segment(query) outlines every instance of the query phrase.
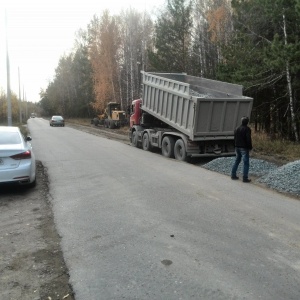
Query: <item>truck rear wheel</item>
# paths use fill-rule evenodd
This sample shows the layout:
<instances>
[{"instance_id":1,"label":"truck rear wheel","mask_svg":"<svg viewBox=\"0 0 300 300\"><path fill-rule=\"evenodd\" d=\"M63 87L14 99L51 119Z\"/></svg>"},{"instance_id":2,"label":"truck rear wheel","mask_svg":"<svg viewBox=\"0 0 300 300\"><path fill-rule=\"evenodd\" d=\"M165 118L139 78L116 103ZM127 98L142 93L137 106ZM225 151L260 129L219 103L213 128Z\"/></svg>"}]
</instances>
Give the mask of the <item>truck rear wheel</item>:
<instances>
[{"instance_id":1,"label":"truck rear wheel","mask_svg":"<svg viewBox=\"0 0 300 300\"><path fill-rule=\"evenodd\" d=\"M146 133L143 135L142 144L143 150L147 151L151 151L152 149L152 145L151 147L149 135L150 134Z\"/></svg>"},{"instance_id":2,"label":"truck rear wheel","mask_svg":"<svg viewBox=\"0 0 300 300\"><path fill-rule=\"evenodd\" d=\"M162 141L162 155L169 158L173 158L174 156L174 149L175 141L173 137L169 136L165 136Z\"/></svg>"},{"instance_id":3,"label":"truck rear wheel","mask_svg":"<svg viewBox=\"0 0 300 300\"><path fill-rule=\"evenodd\" d=\"M182 139L178 139L175 144L174 149L175 160L176 159L182 161L186 161L187 159L187 155L185 145L183 140Z\"/></svg>"}]
</instances>

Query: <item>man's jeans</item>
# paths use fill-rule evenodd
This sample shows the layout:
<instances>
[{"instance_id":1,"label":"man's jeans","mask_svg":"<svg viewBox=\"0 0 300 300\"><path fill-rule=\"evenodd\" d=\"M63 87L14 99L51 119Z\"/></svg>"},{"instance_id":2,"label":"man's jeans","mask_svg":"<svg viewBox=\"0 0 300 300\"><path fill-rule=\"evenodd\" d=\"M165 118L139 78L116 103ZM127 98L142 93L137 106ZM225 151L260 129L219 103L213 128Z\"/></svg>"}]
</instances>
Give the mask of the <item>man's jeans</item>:
<instances>
[{"instance_id":1,"label":"man's jeans","mask_svg":"<svg viewBox=\"0 0 300 300\"><path fill-rule=\"evenodd\" d=\"M248 179L249 165L249 150L244 148L235 148L236 154L236 159L234 164L232 168L231 177L235 177L239 165L241 161L242 158L243 160L243 179Z\"/></svg>"}]
</instances>

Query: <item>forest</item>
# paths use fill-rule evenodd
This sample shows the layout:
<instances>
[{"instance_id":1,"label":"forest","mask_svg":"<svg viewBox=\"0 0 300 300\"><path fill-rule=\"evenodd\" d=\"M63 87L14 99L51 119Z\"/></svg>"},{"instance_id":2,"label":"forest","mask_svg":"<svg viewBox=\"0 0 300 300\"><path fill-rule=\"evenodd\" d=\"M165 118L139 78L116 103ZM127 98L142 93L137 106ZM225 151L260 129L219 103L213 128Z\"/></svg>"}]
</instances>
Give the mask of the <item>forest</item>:
<instances>
[{"instance_id":1,"label":"forest","mask_svg":"<svg viewBox=\"0 0 300 300\"><path fill-rule=\"evenodd\" d=\"M34 103L29 101L28 102L24 95L22 101L19 101L19 97L14 93L12 91L11 96L11 116L13 121L14 119L15 124L21 124L24 122L30 117L31 113L36 113L36 111L41 109ZM7 106L8 102L7 101L7 96L5 92L1 87L0 90L0 125L8 124L7 123L8 118L7 115L8 110Z\"/></svg>"},{"instance_id":2,"label":"forest","mask_svg":"<svg viewBox=\"0 0 300 300\"><path fill-rule=\"evenodd\" d=\"M72 52L61 57L55 70L55 76L46 89L41 92L39 106L44 115L61 114L68 118L89 118L102 113L107 103L113 101L120 103L125 112L132 100L140 97L141 87L140 71L171 72L184 72L190 75L219 80L243 85L245 95L253 97L254 102L251 122L256 131L263 131L273 138L293 141L299 143L300 121L300 0L166 0L165 4L156 15L151 15L147 12L138 12L133 9L124 10L118 15L111 15L109 11L105 11L99 16L95 15L86 28L78 30Z\"/></svg>"}]
</instances>

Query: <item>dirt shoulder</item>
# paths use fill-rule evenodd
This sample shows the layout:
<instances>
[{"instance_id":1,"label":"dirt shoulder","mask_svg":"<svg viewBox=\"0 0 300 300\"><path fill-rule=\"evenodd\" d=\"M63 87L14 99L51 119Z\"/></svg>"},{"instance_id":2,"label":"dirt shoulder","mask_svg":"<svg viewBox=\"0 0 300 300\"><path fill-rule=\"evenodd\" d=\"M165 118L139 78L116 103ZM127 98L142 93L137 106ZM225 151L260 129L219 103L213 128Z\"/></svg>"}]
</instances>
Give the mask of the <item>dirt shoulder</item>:
<instances>
[{"instance_id":1,"label":"dirt shoulder","mask_svg":"<svg viewBox=\"0 0 300 300\"><path fill-rule=\"evenodd\" d=\"M70 123L70 122L66 125L68 126L78 130L82 131L99 136L105 137L109 139L112 139L120 141L125 143L130 144L129 139L129 128L111 129L105 128L104 126L100 125L96 126L92 125L84 125L76 123Z\"/></svg>"},{"instance_id":2,"label":"dirt shoulder","mask_svg":"<svg viewBox=\"0 0 300 300\"><path fill-rule=\"evenodd\" d=\"M48 200L48 182L47 173L41 162L37 162L37 184L35 188L30 189L22 187L6 187L0 186L0 299L7 300L62 299L74 299L72 288L69 285L69 276L60 247L60 238L55 228L51 205Z\"/></svg>"}]
</instances>

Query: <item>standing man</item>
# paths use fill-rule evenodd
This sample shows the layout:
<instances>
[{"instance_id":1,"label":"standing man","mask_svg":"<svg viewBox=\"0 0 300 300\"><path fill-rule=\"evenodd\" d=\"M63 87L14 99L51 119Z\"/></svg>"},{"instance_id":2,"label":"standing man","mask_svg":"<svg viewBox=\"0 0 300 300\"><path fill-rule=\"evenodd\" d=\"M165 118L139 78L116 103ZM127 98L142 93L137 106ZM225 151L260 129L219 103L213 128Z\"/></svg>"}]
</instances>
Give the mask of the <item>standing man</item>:
<instances>
[{"instance_id":1,"label":"standing man","mask_svg":"<svg viewBox=\"0 0 300 300\"><path fill-rule=\"evenodd\" d=\"M252 151L252 146L251 129L247 126L249 122L249 118L247 117L242 117L241 121L242 125L235 129L234 136L236 158L235 162L232 168L231 175L231 179L235 180L239 179L236 174L239 165L241 161L242 158L243 160L243 182L247 183L251 181L248 177L249 169L249 153L251 149Z\"/></svg>"}]
</instances>

